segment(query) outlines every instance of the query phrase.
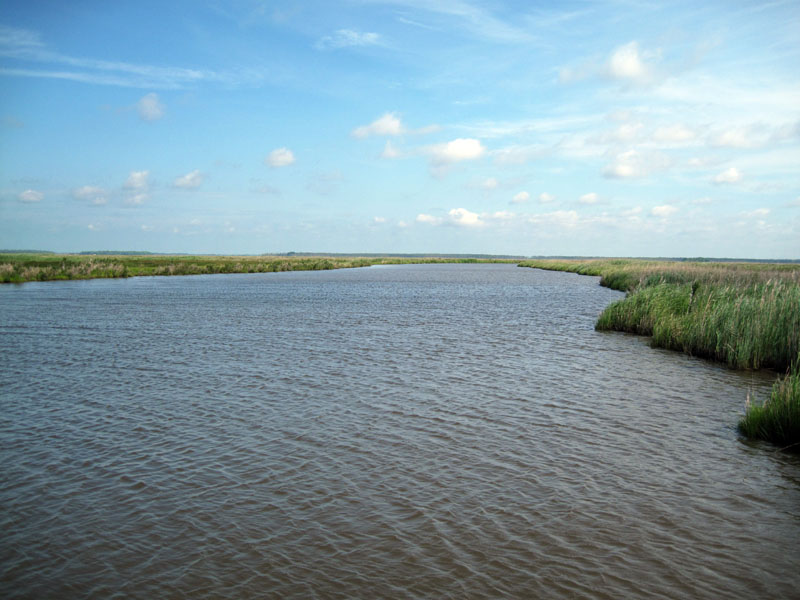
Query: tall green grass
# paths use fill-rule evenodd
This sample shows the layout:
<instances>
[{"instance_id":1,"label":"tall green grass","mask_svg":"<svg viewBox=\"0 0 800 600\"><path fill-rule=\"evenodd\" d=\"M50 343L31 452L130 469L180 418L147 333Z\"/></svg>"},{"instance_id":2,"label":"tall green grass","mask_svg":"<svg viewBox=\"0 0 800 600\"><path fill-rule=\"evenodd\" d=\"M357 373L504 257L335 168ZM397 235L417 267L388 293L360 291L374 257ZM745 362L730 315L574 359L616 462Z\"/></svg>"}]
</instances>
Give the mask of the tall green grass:
<instances>
[{"instance_id":1,"label":"tall green grass","mask_svg":"<svg viewBox=\"0 0 800 600\"><path fill-rule=\"evenodd\" d=\"M800 265L767 263L710 263L619 260L556 261L525 261L520 265L600 276L602 285L627 292L626 297L608 306L595 323L598 330L622 331L651 336L653 345L723 362L733 368L744 369L768 368L789 374L776 382L770 397L763 405L748 403L746 413L739 427L743 434L800 450L800 430L798 426L800 409Z\"/></svg>"},{"instance_id":2,"label":"tall green grass","mask_svg":"<svg viewBox=\"0 0 800 600\"><path fill-rule=\"evenodd\" d=\"M800 366L796 365L791 373L774 383L769 399L762 403L752 403L748 398L746 413L739 423L738 427L740 432L750 438L767 440L788 450L800 452Z\"/></svg>"}]
</instances>

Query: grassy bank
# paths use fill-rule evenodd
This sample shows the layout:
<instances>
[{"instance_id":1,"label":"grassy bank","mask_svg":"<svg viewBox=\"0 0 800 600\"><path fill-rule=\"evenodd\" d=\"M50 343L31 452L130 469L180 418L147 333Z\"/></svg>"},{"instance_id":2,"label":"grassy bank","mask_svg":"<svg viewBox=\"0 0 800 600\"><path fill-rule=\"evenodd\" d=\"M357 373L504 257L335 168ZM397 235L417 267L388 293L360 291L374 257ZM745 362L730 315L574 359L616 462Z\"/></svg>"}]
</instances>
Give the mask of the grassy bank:
<instances>
[{"instance_id":1,"label":"grassy bank","mask_svg":"<svg viewBox=\"0 0 800 600\"><path fill-rule=\"evenodd\" d=\"M38 254L0 254L0 283L21 283L29 281L38 281L146 276L187 275L231 273L260 273L285 271L324 270L360 267L383 264L478 262L518 262L501 259L442 258L432 257L345 257L307 256L251 256L147 255L85 255L36 253Z\"/></svg>"},{"instance_id":2,"label":"grassy bank","mask_svg":"<svg viewBox=\"0 0 800 600\"><path fill-rule=\"evenodd\" d=\"M627 293L625 298L611 305L599 316L596 329L622 331L651 336L653 345L720 361L739 369L769 368L788 375L776 382L771 395L763 405L750 404L739 427L745 435L787 446L800 443L800 275L800 265L767 263L710 263L621 260L547 261L522 261L521 266L573 272L601 277L601 284Z\"/></svg>"}]
</instances>

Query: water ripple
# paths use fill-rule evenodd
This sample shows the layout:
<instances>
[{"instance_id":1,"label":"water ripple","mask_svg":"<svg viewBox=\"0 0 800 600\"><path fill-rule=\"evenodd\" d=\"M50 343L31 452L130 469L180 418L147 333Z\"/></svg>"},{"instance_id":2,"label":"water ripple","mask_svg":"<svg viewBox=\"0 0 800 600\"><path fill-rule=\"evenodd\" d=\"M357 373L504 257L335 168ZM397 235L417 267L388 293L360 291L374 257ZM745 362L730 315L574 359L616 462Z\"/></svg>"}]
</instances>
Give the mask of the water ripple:
<instances>
[{"instance_id":1,"label":"water ripple","mask_svg":"<svg viewBox=\"0 0 800 600\"><path fill-rule=\"evenodd\" d=\"M0 482L0 591L7 598L119 597L438 598L796 597L800 556L800 460L740 442L733 428L748 390L763 395L773 376L737 373L681 355L652 349L641 338L593 331L594 318L618 293L597 286L597 279L497 265L428 265L325 272L45 283L0 288L0 427L2 468Z\"/></svg>"}]
</instances>

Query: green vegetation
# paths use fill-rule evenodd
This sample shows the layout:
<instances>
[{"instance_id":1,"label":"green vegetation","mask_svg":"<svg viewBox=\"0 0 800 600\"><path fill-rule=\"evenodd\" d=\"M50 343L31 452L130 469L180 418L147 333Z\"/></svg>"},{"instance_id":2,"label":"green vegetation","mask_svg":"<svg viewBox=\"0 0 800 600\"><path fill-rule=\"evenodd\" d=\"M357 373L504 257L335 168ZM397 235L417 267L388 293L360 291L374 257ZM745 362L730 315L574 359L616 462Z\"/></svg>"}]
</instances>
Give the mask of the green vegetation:
<instances>
[{"instance_id":1,"label":"green vegetation","mask_svg":"<svg viewBox=\"0 0 800 600\"><path fill-rule=\"evenodd\" d=\"M796 365L791 373L774 383L770 397L762 404L751 404L748 398L746 414L739 424L739 430L748 437L756 439L765 439L786 449L800 452L800 366Z\"/></svg>"},{"instance_id":2,"label":"green vegetation","mask_svg":"<svg viewBox=\"0 0 800 600\"><path fill-rule=\"evenodd\" d=\"M622 259L612 260L599 259L570 261L542 260L521 262L521 266L573 272L601 277L601 284L627 293L626 298L609 305L596 322L596 329L622 331L651 336L653 345L724 362L733 368L748 369L769 368L789 374L775 383L771 396L761 405L748 403L747 412L738 427L743 434L800 450L800 265L779 263L732 263L647 261Z\"/></svg>"},{"instance_id":3,"label":"green vegetation","mask_svg":"<svg viewBox=\"0 0 800 600\"><path fill-rule=\"evenodd\" d=\"M360 267L383 264L493 262L518 262L513 260L496 259L419 257L377 257L283 256L217 256L140 254L94 255L74 254L17 253L13 254L0 254L0 283L20 283L28 281L36 281L169 275L186 275L232 273L256 273L309 270L323 270Z\"/></svg>"}]
</instances>

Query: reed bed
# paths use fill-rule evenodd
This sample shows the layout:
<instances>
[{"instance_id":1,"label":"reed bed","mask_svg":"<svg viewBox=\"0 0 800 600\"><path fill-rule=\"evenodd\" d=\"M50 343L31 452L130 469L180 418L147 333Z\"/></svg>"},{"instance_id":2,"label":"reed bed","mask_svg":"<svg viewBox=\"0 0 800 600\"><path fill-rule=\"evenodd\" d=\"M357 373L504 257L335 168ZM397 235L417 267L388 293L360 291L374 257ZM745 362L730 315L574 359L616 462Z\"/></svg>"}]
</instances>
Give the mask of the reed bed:
<instances>
[{"instance_id":1,"label":"reed bed","mask_svg":"<svg viewBox=\"0 0 800 600\"><path fill-rule=\"evenodd\" d=\"M625 298L610 305L599 317L595 327L599 330L622 331L651 336L653 345L723 362L734 369L772 369L788 375L775 383L771 396L762 404L747 402L746 414L738 426L743 434L800 450L800 298L800 268L799 264L678 262L615 259L611 260L556 261L546 260L521 262L521 266L573 272L601 277L601 285L627 292Z\"/></svg>"}]
</instances>

